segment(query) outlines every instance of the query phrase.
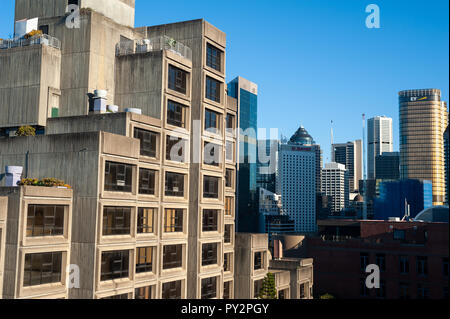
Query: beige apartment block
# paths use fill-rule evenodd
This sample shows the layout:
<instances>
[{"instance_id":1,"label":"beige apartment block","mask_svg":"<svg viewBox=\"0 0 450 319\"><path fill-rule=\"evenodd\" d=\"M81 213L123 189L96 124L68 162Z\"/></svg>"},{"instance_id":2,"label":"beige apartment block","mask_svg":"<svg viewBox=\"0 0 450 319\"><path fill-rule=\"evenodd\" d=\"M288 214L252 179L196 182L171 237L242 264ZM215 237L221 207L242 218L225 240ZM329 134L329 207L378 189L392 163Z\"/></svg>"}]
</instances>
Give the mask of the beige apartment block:
<instances>
[{"instance_id":1,"label":"beige apartment block","mask_svg":"<svg viewBox=\"0 0 450 319\"><path fill-rule=\"evenodd\" d=\"M9 299L53 299L68 298L69 292L66 281L67 269L71 256L71 246L73 195L72 189L63 189L57 188L23 186L21 187L0 187L0 209L3 220L2 234L5 230L2 240L0 264L4 270L0 276L0 288L2 283L2 298Z\"/></svg>"},{"instance_id":2,"label":"beige apartment block","mask_svg":"<svg viewBox=\"0 0 450 319\"><path fill-rule=\"evenodd\" d=\"M304 258L300 259L294 258L282 258L280 259L272 259L270 262L270 272L276 272L281 271L290 273L289 290L286 281L280 279L280 283L277 282L278 297L280 299L280 292L285 293L290 297L285 297L285 299L313 299L313 258ZM278 288L279 284L281 288Z\"/></svg>"},{"instance_id":3,"label":"beige apartment block","mask_svg":"<svg viewBox=\"0 0 450 319\"><path fill-rule=\"evenodd\" d=\"M4 268L6 244L6 223L8 204L8 198L6 197L0 197L0 299L3 299L3 288Z\"/></svg>"},{"instance_id":4,"label":"beige apartment block","mask_svg":"<svg viewBox=\"0 0 450 319\"><path fill-rule=\"evenodd\" d=\"M275 288L277 291L277 299L313 299L313 259L309 258L302 259L288 258L283 258L273 259L268 247L268 234L237 233L235 238L236 240L235 252L236 256L236 269L240 269L235 275L235 299L258 299L265 278L269 272L275 276Z\"/></svg>"},{"instance_id":5,"label":"beige apartment block","mask_svg":"<svg viewBox=\"0 0 450 319\"><path fill-rule=\"evenodd\" d=\"M237 102L226 95L226 34L204 20L197 20L152 27L134 28L134 0L80 0L80 28L67 28L66 0L17 0L16 5L16 20L39 17L39 26L57 46L53 47L46 42L20 43L17 48L0 49L11 67L17 66L17 81L10 81L10 74L0 74L0 88L13 92L23 91L23 97L8 92L8 101L0 100L9 115L19 111L28 116L0 123L0 168L10 165L25 167L22 177L38 178L55 177L73 186L73 211L69 262L80 267L80 288L69 289L67 298L233 298L235 294L234 276L236 267L235 241L236 143ZM117 105L120 113L94 113L92 97L95 90L106 90L107 105ZM13 137L15 129L24 124L32 125L45 134L34 137ZM20 62L25 59L42 76L34 79ZM125 112L129 108L140 109L137 113Z\"/></svg>"}]
</instances>

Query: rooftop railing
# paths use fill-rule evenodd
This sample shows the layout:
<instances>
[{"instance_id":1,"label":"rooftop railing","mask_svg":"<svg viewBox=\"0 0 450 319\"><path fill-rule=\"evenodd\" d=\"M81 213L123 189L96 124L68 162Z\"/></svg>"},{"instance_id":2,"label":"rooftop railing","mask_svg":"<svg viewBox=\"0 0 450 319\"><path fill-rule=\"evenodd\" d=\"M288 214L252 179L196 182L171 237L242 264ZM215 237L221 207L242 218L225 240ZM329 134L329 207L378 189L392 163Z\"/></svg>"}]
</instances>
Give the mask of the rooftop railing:
<instances>
[{"instance_id":1,"label":"rooftop railing","mask_svg":"<svg viewBox=\"0 0 450 319\"><path fill-rule=\"evenodd\" d=\"M170 51L183 57L187 59L192 60L192 50L188 47L181 43L169 37L165 36L154 37L154 38L139 40L131 40L123 41L119 42L116 46L116 55L118 56L151 52L156 51L160 51L165 50Z\"/></svg>"},{"instance_id":2,"label":"rooftop railing","mask_svg":"<svg viewBox=\"0 0 450 319\"><path fill-rule=\"evenodd\" d=\"M27 39L23 38L0 40L0 49L8 49L12 48L29 46L42 44L59 49L61 49L61 43L58 39L45 34L40 34L42 35L35 36Z\"/></svg>"}]
</instances>

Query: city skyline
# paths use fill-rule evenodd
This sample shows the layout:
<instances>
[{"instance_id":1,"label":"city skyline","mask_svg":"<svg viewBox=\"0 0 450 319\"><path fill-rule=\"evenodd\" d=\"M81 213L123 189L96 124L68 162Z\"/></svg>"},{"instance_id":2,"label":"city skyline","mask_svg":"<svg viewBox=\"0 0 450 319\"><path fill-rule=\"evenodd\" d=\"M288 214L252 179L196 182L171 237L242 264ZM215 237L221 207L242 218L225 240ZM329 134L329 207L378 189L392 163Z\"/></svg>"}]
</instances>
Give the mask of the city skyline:
<instances>
[{"instance_id":1,"label":"city skyline","mask_svg":"<svg viewBox=\"0 0 450 319\"><path fill-rule=\"evenodd\" d=\"M148 3L144 1L136 1L136 26L161 24L203 18L226 32L230 47L227 56L227 82L240 75L259 85L258 125L263 128L277 127L284 136L292 136L300 124L304 126L322 147L324 154L324 162L330 162L330 124L333 119L334 143L343 143L362 138L361 116L364 112L367 118L385 115L393 118L394 151L399 151L398 91L409 89L434 88L442 90L442 100L448 101L448 1L432 1L432 5L422 6L421 1L380 1L374 2L380 7L381 29L367 29L365 25L367 0L336 4L331 1L301 2L286 1L282 5L274 7L267 1L238 3L233 1L219 10L213 10L217 5L199 1L187 5L178 0L168 3ZM14 1L8 1L0 14L0 38L8 38L13 32ZM267 20L275 21L279 27L273 28L260 22ZM429 51L429 45L416 45L424 39L435 46ZM172 13L169 17L159 14L168 10ZM292 58L282 57L286 53L292 52ZM285 114L298 115L286 120ZM346 76L345 80L340 79L342 74ZM269 78L264 74L273 74ZM272 62L266 63L269 58Z\"/></svg>"}]
</instances>

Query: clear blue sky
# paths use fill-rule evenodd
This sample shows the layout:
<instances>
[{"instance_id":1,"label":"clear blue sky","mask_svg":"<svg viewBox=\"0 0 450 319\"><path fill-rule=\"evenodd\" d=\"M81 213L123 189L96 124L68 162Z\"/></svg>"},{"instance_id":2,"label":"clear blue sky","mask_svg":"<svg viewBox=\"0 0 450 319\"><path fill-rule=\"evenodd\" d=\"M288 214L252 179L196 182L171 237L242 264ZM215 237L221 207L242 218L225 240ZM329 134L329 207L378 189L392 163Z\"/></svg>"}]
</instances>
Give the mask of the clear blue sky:
<instances>
[{"instance_id":1,"label":"clear blue sky","mask_svg":"<svg viewBox=\"0 0 450 319\"><path fill-rule=\"evenodd\" d=\"M212 1L198 0L187 1L183 0L157 1L137 0L136 26L151 25L201 18L205 19L227 33L228 44L227 59L227 80L239 75L259 84L259 106L258 123L260 127L277 127L289 138L302 123L324 149L324 161L329 157L330 121L334 120L335 142L341 142L361 138L361 114L366 113L368 117L383 115L394 117L394 128L395 148L398 148L398 103L397 92L404 89L425 88L437 88L442 90L444 99L448 101L449 81L449 5L447 0L305 0L287 1L245 0ZM13 31L14 0L0 0L0 37L8 37ZM376 3L381 9L381 29L366 29L365 24L365 6Z\"/></svg>"}]
</instances>

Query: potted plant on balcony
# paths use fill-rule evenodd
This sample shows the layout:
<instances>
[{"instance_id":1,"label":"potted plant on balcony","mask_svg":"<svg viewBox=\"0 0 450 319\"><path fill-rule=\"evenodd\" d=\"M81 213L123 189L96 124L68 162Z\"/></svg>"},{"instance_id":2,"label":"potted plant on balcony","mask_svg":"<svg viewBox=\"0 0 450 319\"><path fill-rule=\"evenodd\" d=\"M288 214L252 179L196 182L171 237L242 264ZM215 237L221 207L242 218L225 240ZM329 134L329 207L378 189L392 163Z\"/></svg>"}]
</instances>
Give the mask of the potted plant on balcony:
<instances>
[{"instance_id":1,"label":"potted plant on balcony","mask_svg":"<svg viewBox=\"0 0 450 319\"><path fill-rule=\"evenodd\" d=\"M36 129L30 126L22 126L16 131L15 135L20 137L27 136L35 136L36 134Z\"/></svg>"}]
</instances>

